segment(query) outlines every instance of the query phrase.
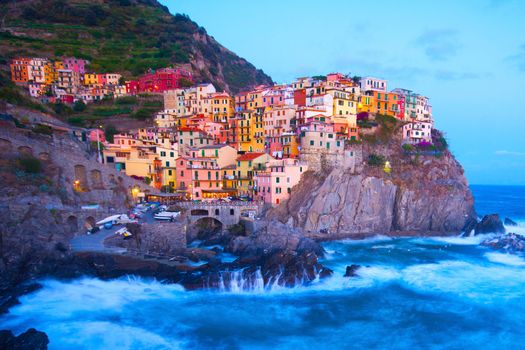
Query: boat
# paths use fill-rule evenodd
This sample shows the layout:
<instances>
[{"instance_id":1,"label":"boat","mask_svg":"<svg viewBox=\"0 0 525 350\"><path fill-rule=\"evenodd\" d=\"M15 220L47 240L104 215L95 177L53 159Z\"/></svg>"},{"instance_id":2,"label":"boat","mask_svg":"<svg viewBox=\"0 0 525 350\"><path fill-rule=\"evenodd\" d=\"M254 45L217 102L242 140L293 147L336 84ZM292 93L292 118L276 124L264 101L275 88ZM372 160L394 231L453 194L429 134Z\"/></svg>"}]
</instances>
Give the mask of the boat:
<instances>
[{"instance_id":1,"label":"boat","mask_svg":"<svg viewBox=\"0 0 525 350\"><path fill-rule=\"evenodd\" d=\"M128 215L124 214L116 214L118 215L113 215L106 218L96 223L98 226L107 224L105 223L110 223L113 225L125 224L130 223L135 223L138 221L129 218Z\"/></svg>"},{"instance_id":2,"label":"boat","mask_svg":"<svg viewBox=\"0 0 525 350\"><path fill-rule=\"evenodd\" d=\"M130 237L133 235L126 229L128 228L123 227L115 232L115 234L121 236L126 237Z\"/></svg>"},{"instance_id":3,"label":"boat","mask_svg":"<svg viewBox=\"0 0 525 350\"><path fill-rule=\"evenodd\" d=\"M180 212L177 212L163 211L154 215L154 218L157 220L168 220L172 221L178 217L179 215L180 217Z\"/></svg>"}]
</instances>

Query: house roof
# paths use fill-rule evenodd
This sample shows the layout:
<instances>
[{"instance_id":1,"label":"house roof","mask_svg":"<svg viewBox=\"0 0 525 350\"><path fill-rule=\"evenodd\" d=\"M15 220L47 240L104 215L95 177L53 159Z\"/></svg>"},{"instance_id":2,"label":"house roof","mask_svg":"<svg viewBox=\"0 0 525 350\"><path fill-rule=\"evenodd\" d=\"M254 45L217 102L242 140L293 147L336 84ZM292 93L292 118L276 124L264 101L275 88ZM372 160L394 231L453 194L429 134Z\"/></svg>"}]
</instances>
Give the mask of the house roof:
<instances>
[{"instance_id":1,"label":"house roof","mask_svg":"<svg viewBox=\"0 0 525 350\"><path fill-rule=\"evenodd\" d=\"M237 158L238 161L248 161L253 160L257 158L266 154L267 153L259 152L249 152L242 155Z\"/></svg>"}]
</instances>

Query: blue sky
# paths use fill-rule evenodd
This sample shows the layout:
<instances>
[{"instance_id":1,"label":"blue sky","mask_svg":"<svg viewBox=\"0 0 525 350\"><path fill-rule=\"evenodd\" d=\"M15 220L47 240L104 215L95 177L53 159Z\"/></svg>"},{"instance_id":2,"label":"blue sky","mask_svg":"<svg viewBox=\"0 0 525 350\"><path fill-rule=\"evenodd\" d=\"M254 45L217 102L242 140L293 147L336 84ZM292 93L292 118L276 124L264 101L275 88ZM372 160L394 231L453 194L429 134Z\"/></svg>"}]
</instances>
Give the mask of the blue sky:
<instances>
[{"instance_id":1,"label":"blue sky","mask_svg":"<svg viewBox=\"0 0 525 350\"><path fill-rule=\"evenodd\" d=\"M298 76L324 74L337 71L363 76L370 75L389 80L389 90L398 87L408 88L431 98L436 126L445 132L454 153L465 169L470 184L505 184L525 185L525 1L516 0L438 1L365 1L333 0L329 1L283 0L248 1L232 0L160 0L174 13L186 13L220 43L263 70L277 82L290 82Z\"/></svg>"}]
</instances>

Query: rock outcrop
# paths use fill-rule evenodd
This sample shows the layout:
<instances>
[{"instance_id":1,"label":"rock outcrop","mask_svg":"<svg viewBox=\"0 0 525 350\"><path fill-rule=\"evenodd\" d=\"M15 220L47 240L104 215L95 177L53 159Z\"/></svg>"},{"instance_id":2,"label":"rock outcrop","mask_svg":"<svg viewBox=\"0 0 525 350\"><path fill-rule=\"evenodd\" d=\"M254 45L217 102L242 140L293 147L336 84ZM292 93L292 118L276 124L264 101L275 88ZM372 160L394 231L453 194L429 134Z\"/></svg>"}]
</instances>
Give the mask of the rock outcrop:
<instances>
[{"instance_id":1,"label":"rock outcrop","mask_svg":"<svg viewBox=\"0 0 525 350\"><path fill-rule=\"evenodd\" d=\"M509 226L518 226L518 224L513 220L507 217L505 217L504 221L504 225Z\"/></svg>"},{"instance_id":2,"label":"rock outcrop","mask_svg":"<svg viewBox=\"0 0 525 350\"><path fill-rule=\"evenodd\" d=\"M0 331L0 349L9 350L44 350L48 348L49 340L46 334L43 332L38 331L33 328L30 328L25 332L19 335L20 336L15 336L11 331L5 330Z\"/></svg>"},{"instance_id":3,"label":"rock outcrop","mask_svg":"<svg viewBox=\"0 0 525 350\"><path fill-rule=\"evenodd\" d=\"M401 152L400 139L394 138L386 145L375 145L363 144L362 151L365 156L369 154L379 154L392 164L392 173L385 172L382 168L360 163L361 172L334 168L327 173L317 172L306 172L299 184L295 187L289 200L278 207L269 211L267 215L291 226L301 228L321 239L333 239L350 237L357 238L364 235L379 234L404 235L459 234L467 222L476 217L473 205L473 198L460 165L448 151L438 156L432 155L414 157Z\"/></svg>"},{"instance_id":4,"label":"rock outcrop","mask_svg":"<svg viewBox=\"0 0 525 350\"><path fill-rule=\"evenodd\" d=\"M488 215L485 215L479 223L475 227L475 234L498 233L505 233L506 231L502 222L498 214L492 214Z\"/></svg>"},{"instance_id":5,"label":"rock outcrop","mask_svg":"<svg viewBox=\"0 0 525 350\"><path fill-rule=\"evenodd\" d=\"M506 233L508 234L501 235L487 240L481 243L484 246L490 247L494 249L501 250L510 253L525 252L525 237L514 233Z\"/></svg>"}]
</instances>

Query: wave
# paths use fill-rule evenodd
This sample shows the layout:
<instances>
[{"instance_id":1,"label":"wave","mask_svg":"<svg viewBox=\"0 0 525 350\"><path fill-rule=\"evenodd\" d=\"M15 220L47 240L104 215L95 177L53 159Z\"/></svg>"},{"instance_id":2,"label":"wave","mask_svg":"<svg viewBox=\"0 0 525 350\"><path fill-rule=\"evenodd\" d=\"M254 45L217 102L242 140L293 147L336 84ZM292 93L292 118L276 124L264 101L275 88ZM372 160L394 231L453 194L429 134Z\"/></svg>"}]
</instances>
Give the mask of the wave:
<instances>
[{"instance_id":1,"label":"wave","mask_svg":"<svg viewBox=\"0 0 525 350\"><path fill-rule=\"evenodd\" d=\"M525 260L524 258L517 255L505 253L492 252L490 253L486 253L485 256L489 261L501 264L513 266L525 266Z\"/></svg>"}]
</instances>

